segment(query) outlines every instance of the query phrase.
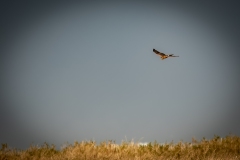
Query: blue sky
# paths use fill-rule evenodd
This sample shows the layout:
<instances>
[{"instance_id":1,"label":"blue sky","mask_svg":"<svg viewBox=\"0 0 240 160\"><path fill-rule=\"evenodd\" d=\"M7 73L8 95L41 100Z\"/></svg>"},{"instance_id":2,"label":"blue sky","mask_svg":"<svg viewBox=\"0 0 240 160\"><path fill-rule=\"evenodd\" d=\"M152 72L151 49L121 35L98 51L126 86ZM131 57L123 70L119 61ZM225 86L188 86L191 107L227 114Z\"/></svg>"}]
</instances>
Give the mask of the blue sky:
<instances>
[{"instance_id":1,"label":"blue sky","mask_svg":"<svg viewBox=\"0 0 240 160\"><path fill-rule=\"evenodd\" d=\"M3 117L3 126L1 124L0 143L8 143L11 147L27 148L31 143L41 145L45 141L59 146L67 142L73 143L74 141L93 140L99 142L107 140L114 140L118 143L125 139L137 141L151 142L155 140L161 143L168 141L190 141L193 136L199 139L204 137L211 138L215 135L225 136L231 133L239 136L239 99L240 91L239 84L240 78L239 69L239 18L235 17L239 13L233 2L205 3L188 3L156 1L122 2L102 2L88 3L83 1L78 3L49 3L7 4L4 12L6 16L2 16L2 24L1 71L3 76L0 80ZM153 48L165 53L178 55L178 58L169 58L163 61L152 52Z\"/></svg>"}]
</instances>

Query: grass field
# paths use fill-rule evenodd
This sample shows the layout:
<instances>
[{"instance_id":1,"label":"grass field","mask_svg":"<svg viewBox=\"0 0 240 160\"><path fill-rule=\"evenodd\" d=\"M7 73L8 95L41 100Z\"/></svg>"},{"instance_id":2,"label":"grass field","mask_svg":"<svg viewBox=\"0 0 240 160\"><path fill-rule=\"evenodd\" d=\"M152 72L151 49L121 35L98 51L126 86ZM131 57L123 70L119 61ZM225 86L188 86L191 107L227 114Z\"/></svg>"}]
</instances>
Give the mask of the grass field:
<instances>
[{"instance_id":1,"label":"grass field","mask_svg":"<svg viewBox=\"0 0 240 160\"><path fill-rule=\"evenodd\" d=\"M231 135L224 138L217 136L210 140L204 138L199 141L192 139L192 143L183 142L173 143L173 142L162 144L156 142L148 143L147 145L131 141L127 142L124 141L120 144L115 144L114 141L101 142L100 144L96 144L96 142L92 141L75 142L74 144L68 144L63 149L57 150L54 145L50 145L45 143L41 146L31 146L25 150L12 149L7 146L7 144L2 144L0 151L0 160L10 160L14 159L31 160L88 160L111 160L126 159L141 160L178 159L187 159L198 160L207 159L212 160L219 159L234 160L232 159L240 160L240 137Z\"/></svg>"}]
</instances>

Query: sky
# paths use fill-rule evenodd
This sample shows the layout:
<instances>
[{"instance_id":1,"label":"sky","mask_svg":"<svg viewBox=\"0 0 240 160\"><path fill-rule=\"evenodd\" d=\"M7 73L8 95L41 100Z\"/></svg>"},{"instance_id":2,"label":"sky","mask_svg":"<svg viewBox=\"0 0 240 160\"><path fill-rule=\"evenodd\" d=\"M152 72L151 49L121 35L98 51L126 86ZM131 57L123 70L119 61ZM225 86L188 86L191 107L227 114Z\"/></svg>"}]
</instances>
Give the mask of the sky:
<instances>
[{"instance_id":1,"label":"sky","mask_svg":"<svg viewBox=\"0 0 240 160\"><path fill-rule=\"evenodd\" d=\"M205 1L194 2L180 1L81 1L76 2L64 1L51 1L27 2L14 1L1 3L0 26L0 111L1 115L0 136L0 143L5 143L14 148L25 149L32 145L41 145L45 142L59 147L64 144L92 140L99 142L114 140L117 144L123 141L148 142L156 141L160 143L184 141L191 141L193 136L200 141L203 137L210 139L217 135L224 137L230 134L240 136L240 108L240 72L239 68L240 32L240 12L237 6L237 1L220 1L216 3ZM153 52L153 48L167 54L173 54L180 57L162 60Z\"/></svg>"}]
</instances>

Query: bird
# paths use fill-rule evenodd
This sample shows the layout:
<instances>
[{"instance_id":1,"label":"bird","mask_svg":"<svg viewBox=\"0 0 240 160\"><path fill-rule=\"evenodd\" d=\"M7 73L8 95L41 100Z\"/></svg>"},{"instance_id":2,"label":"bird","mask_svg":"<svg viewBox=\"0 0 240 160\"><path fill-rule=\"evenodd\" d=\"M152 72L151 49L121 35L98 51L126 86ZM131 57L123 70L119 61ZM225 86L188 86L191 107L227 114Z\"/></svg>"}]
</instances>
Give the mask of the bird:
<instances>
[{"instance_id":1,"label":"bird","mask_svg":"<svg viewBox=\"0 0 240 160\"><path fill-rule=\"evenodd\" d=\"M159 55L162 60L163 60L169 57L180 57L178 56L174 56L174 54L171 54L167 55L163 53L158 51L155 49L153 49L153 52L158 55Z\"/></svg>"}]
</instances>

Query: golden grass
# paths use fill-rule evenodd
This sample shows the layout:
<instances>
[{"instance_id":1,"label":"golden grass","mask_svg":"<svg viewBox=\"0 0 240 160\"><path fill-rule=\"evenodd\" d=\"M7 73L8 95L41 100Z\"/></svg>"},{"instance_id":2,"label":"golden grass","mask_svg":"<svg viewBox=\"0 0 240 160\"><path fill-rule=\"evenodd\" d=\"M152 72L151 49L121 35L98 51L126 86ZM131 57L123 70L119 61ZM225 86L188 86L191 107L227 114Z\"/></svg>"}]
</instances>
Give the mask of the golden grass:
<instances>
[{"instance_id":1,"label":"golden grass","mask_svg":"<svg viewBox=\"0 0 240 160\"><path fill-rule=\"evenodd\" d=\"M156 142L150 143L146 145L140 145L132 141L128 142L123 141L121 144L115 144L114 141L103 142L99 144L97 144L93 141L76 142L72 145L68 145L60 150L55 149L55 145L49 145L46 143L40 147L35 146L31 146L27 150L23 150L13 149L8 148L7 144L2 144L0 151L0 160L10 160L14 159L31 160L117 160L121 159L126 160L130 159L137 160L143 160L178 159L182 159L186 160L189 159L196 160L209 159L207 160L224 159L229 160L240 159L240 137L231 135L224 138L217 136L210 140L207 140L204 138L200 141L193 139L191 143L186 143L182 142L176 143L171 142L171 143L160 144Z\"/></svg>"}]
</instances>

